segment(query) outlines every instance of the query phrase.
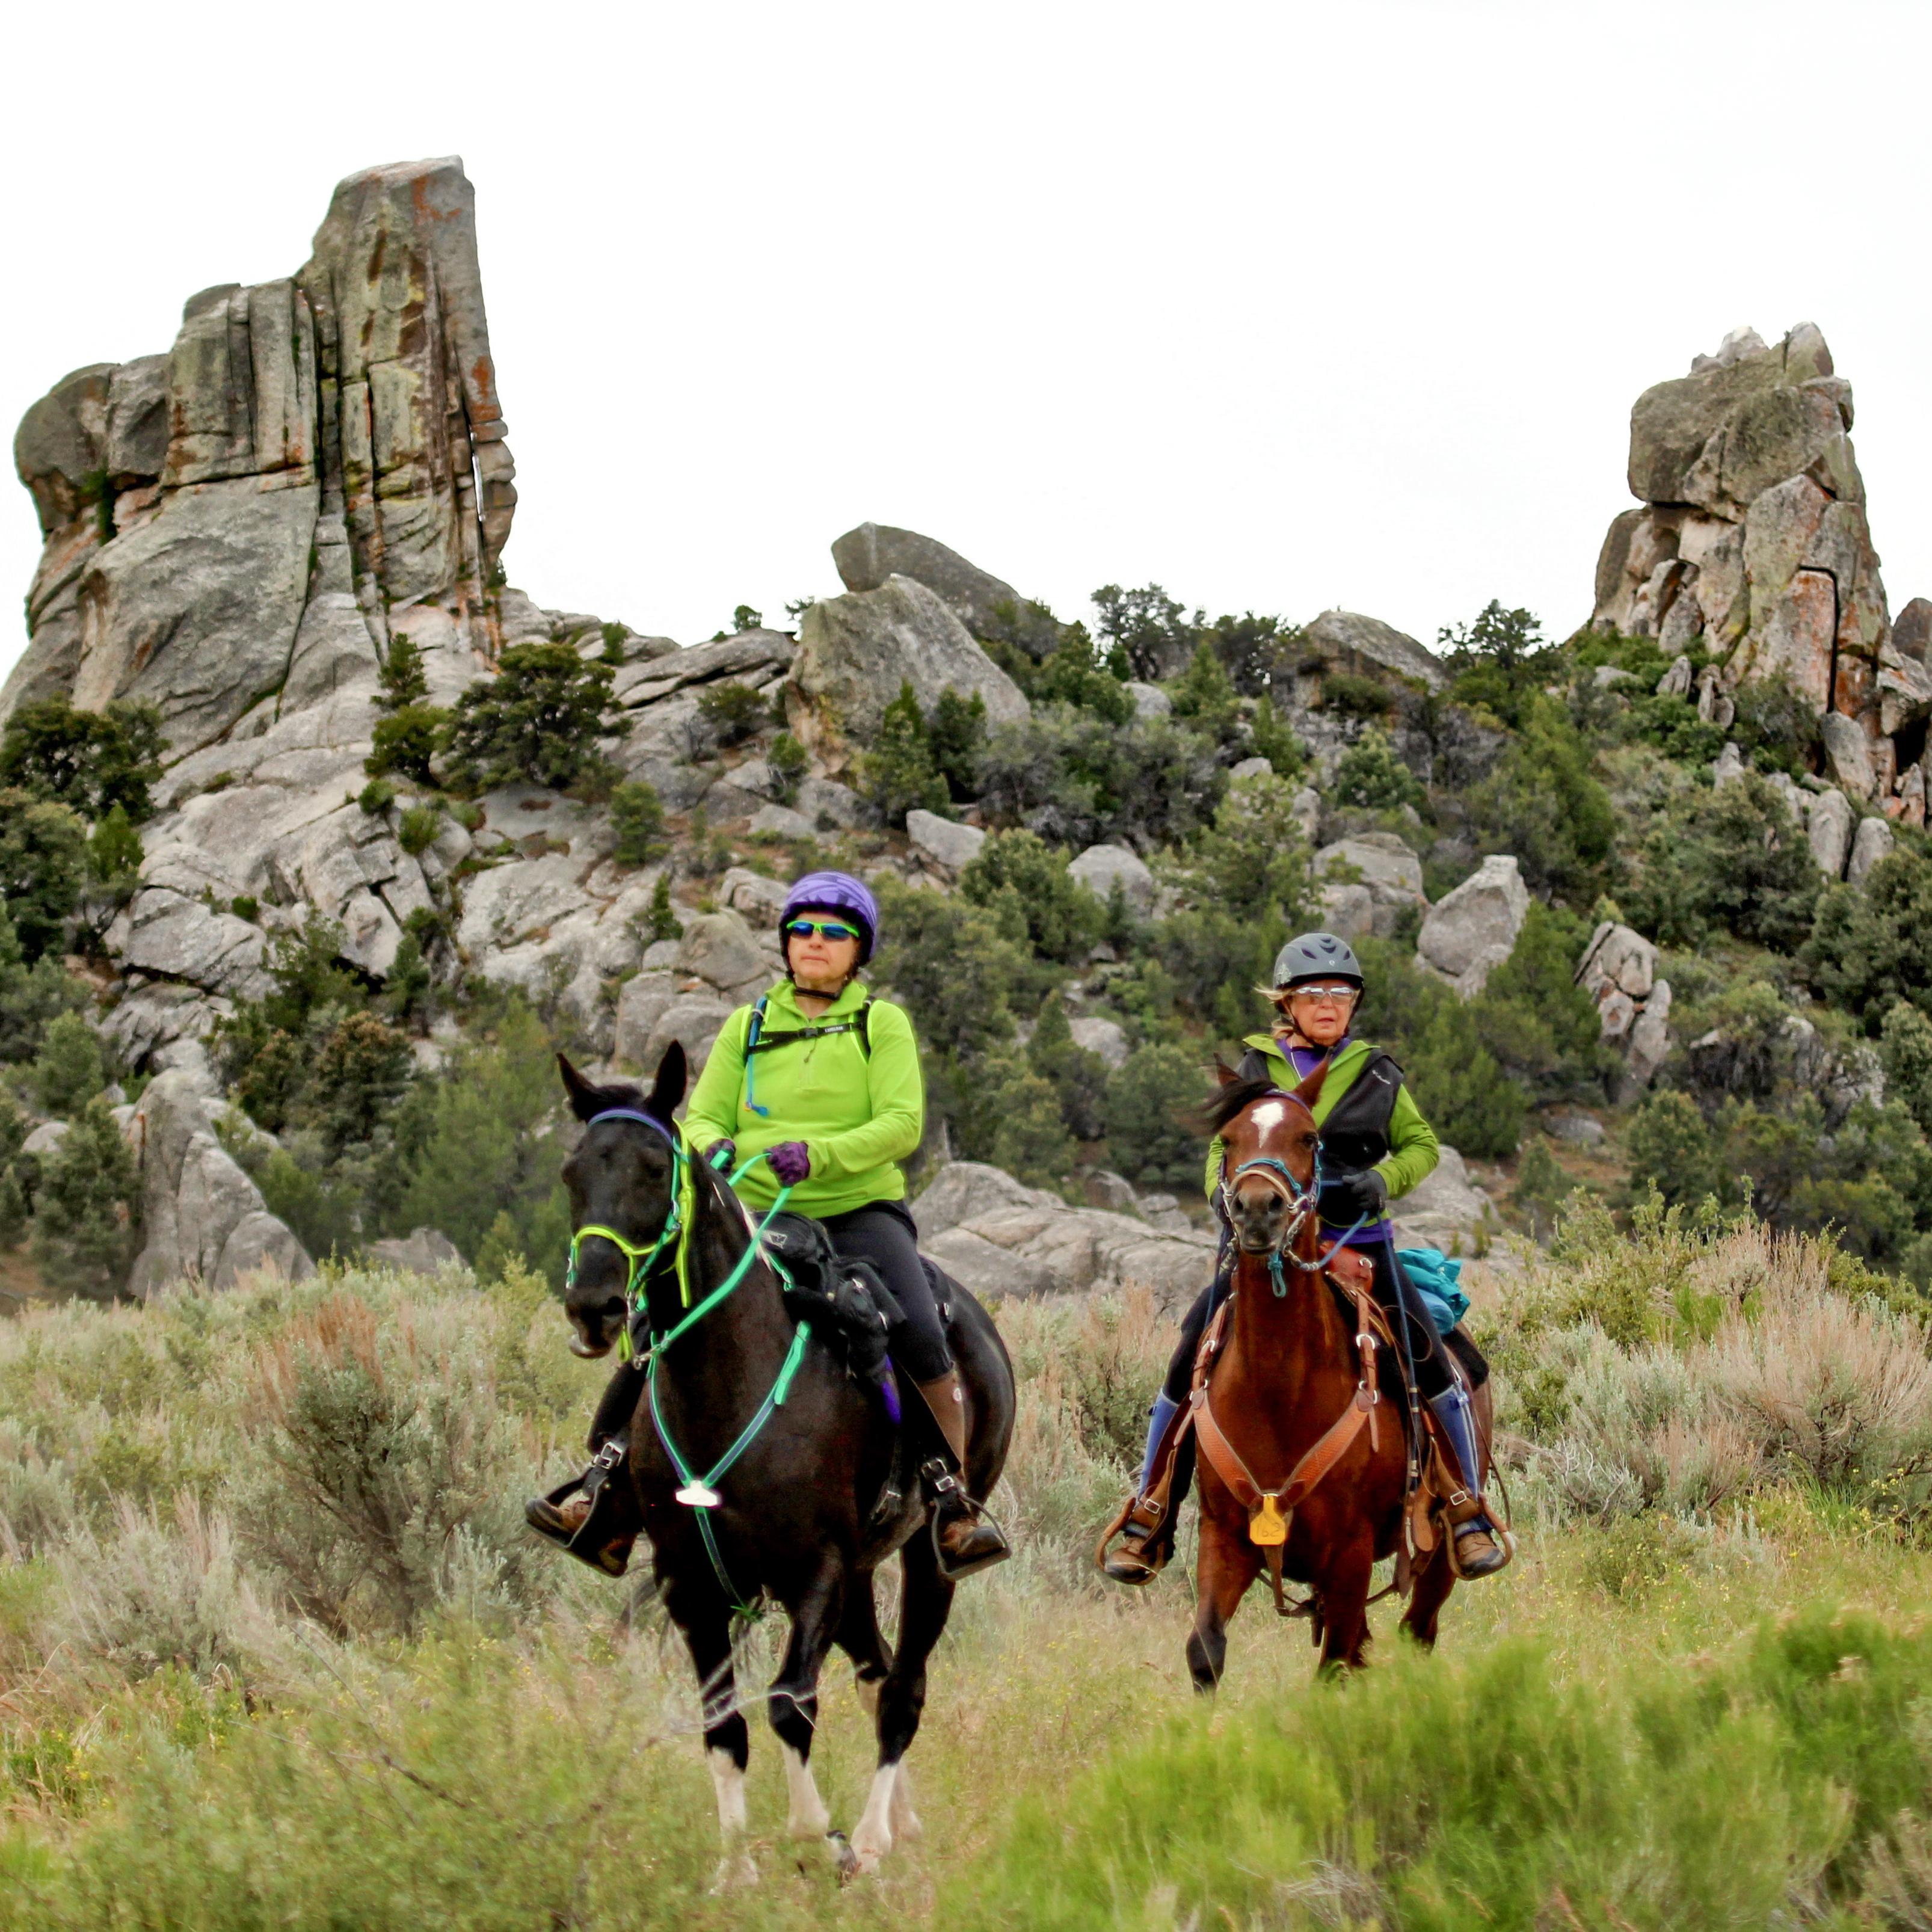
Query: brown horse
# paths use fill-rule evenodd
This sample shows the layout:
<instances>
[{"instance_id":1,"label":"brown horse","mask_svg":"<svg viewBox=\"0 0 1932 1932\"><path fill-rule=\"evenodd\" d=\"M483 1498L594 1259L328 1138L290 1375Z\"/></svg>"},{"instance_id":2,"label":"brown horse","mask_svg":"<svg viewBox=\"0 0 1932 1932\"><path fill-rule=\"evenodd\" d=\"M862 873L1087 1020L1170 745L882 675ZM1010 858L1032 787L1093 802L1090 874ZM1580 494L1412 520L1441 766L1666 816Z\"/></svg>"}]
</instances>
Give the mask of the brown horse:
<instances>
[{"instance_id":1,"label":"brown horse","mask_svg":"<svg viewBox=\"0 0 1932 1932\"><path fill-rule=\"evenodd\" d=\"M1208 1333L1211 1384L1197 1368L1192 1424L1201 1445L1198 1480L1200 1519L1196 1618L1186 1651L1197 1689L1212 1690L1223 1673L1228 1622L1277 1547L1282 1576L1307 1585L1324 1670L1361 1666L1370 1636L1366 1615L1373 1563L1396 1552L1402 1537L1408 1450L1397 1368L1386 1345L1366 1342L1368 1270L1348 1251L1328 1248L1314 1208L1317 1136L1311 1108L1319 1072L1292 1094L1220 1070L1223 1091L1210 1114L1225 1145L1224 1200L1236 1252L1231 1298ZM1454 1585L1446 1536L1421 1525L1402 1627L1426 1646L1434 1642L1440 1610ZM1474 1398L1486 1462L1490 1418L1486 1386ZM1353 1318L1346 1316L1328 1271L1352 1298Z\"/></svg>"}]
</instances>

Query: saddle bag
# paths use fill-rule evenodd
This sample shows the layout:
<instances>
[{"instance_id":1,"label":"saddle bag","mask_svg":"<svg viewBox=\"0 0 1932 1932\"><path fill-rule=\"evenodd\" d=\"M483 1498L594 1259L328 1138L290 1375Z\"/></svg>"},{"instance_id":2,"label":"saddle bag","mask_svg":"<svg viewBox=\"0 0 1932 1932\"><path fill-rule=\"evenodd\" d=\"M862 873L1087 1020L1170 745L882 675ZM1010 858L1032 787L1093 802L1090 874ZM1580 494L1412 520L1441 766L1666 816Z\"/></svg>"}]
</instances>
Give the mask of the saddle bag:
<instances>
[{"instance_id":1,"label":"saddle bag","mask_svg":"<svg viewBox=\"0 0 1932 1932\"><path fill-rule=\"evenodd\" d=\"M840 1355L856 1380L882 1388L887 1375L888 1336L904 1319L903 1310L878 1274L868 1263L839 1258L823 1224L802 1215L781 1214L764 1232L764 1246L784 1270L786 1304L796 1318L808 1320Z\"/></svg>"}]
</instances>

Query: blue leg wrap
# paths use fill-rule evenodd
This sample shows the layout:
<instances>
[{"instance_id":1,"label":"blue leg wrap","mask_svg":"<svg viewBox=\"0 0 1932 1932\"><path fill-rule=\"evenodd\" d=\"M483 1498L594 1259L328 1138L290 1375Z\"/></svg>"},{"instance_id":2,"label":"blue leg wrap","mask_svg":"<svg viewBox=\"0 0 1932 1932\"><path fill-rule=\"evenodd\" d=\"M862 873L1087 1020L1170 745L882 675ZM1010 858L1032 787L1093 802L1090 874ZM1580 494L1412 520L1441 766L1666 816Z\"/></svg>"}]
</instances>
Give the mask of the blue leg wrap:
<instances>
[{"instance_id":1,"label":"blue leg wrap","mask_svg":"<svg viewBox=\"0 0 1932 1932\"><path fill-rule=\"evenodd\" d=\"M1480 1466L1468 1395L1458 1383L1438 1396L1428 1399L1430 1408L1442 1425L1457 1460L1462 1484L1473 1496L1481 1493L1478 1477ZM1477 1520L1489 1528L1486 1516Z\"/></svg>"},{"instance_id":2,"label":"blue leg wrap","mask_svg":"<svg viewBox=\"0 0 1932 1932\"><path fill-rule=\"evenodd\" d=\"M1156 1395L1150 1414L1148 1435L1137 1493L1144 1496L1151 1483L1156 1450L1170 1421L1181 1406L1162 1390Z\"/></svg>"}]
</instances>

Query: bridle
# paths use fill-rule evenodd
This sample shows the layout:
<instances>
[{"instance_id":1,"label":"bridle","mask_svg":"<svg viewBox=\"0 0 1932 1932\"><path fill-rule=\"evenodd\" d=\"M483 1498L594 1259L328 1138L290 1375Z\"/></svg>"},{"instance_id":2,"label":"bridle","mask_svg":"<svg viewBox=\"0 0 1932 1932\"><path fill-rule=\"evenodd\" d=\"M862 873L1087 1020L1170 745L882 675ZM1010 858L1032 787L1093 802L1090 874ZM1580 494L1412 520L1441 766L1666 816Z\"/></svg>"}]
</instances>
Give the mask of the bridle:
<instances>
[{"instance_id":1,"label":"bridle","mask_svg":"<svg viewBox=\"0 0 1932 1932\"><path fill-rule=\"evenodd\" d=\"M1245 1175L1254 1174L1287 1202L1290 1211L1274 1243L1267 1252L1267 1264L1274 1296L1282 1299L1287 1293L1284 1262L1304 1273L1317 1273L1327 1268L1335 1252L1366 1222L1364 1216L1330 1246L1327 1253L1306 1261L1294 1252L1294 1244L1311 1215L1316 1213L1322 1182L1321 1154L1318 1142L1310 1180L1304 1185L1282 1160L1262 1155L1238 1165L1230 1174L1226 1170L1226 1156L1217 1196L1223 1216L1232 1227L1235 1184ZM1296 1094L1277 1088L1259 1096L1252 1106L1264 1100L1278 1100L1296 1107L1312 1121L1312 1109Z\"/></svg>"}]
</instances>

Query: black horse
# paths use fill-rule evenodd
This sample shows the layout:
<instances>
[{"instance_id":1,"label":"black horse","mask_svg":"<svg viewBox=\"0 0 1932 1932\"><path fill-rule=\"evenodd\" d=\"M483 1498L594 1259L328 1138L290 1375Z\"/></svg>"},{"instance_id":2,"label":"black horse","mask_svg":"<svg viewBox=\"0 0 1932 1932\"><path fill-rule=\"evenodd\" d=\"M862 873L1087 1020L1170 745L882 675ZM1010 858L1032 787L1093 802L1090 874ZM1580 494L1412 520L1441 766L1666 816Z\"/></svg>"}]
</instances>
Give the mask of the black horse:
<instances>
[{"instance_id":1,"label":"black horse","mask_svg":"<svg viewBox=\"0 0 1932 1932\"><path fill-rule=\"evenodd\" d=\"M663 1441L668 1435L692 1472L712 1471L753 1421L784 1371L797 1330L775 1274L759 1259L731 1293L659 1354L655 1398L642 1399L628 1432L628 1462L664 1604L686 1639L701 1688L706 1744L724 1848L720 1883L756 1879L744 1842L748 1733L734 1685L730 1628L734 1611L769 1596L789 1614L791 1635L768 1701L787 1770L792 1836L826 1838L845 1875L872 1870L897 1838L918 1832L902 1760L921 1720L927 1661L946 1623L953 1595L924 1526L928 1509L897 1427L828 1348L811 1341L770 1417L716 1486L715 1507L694 1503ZM562 1170L576 1228L604 1227L647 1252L672 1216L680 1156L672 1117L686 1089L686 1057L674 1042L661 1060L652 1089L592 1084L560 1056L572 1111L590 1126ZM707 1162L691 1156L693 1200L680 1238L668 1242L642 1284L652 1334L667 1335L704 1298L729 1277L752 1242L745 1210ZM852 1659L862 1690L876 1694L877 1770L850 1845L830 1825L809 1766L821 1665L834 1642ZM950 1341L970 1408L965 1483L974 1496L988 1496L1002 1472L1014 1424L1015 1384L1003 1342L981 1305L956 1284L949 1287ZM629 1318L630 1262L614 1241L590 1234L580 1239L566 1305L578 1354L598 1358L610 1352ZM903 1576L898 1643L889 1646L877 1623L873 1571L896 1550ZM615 1108L650 1117L596 1120ZM675 1263L682 1241L686 1280Z\"/></svg>"}]
</instances>

